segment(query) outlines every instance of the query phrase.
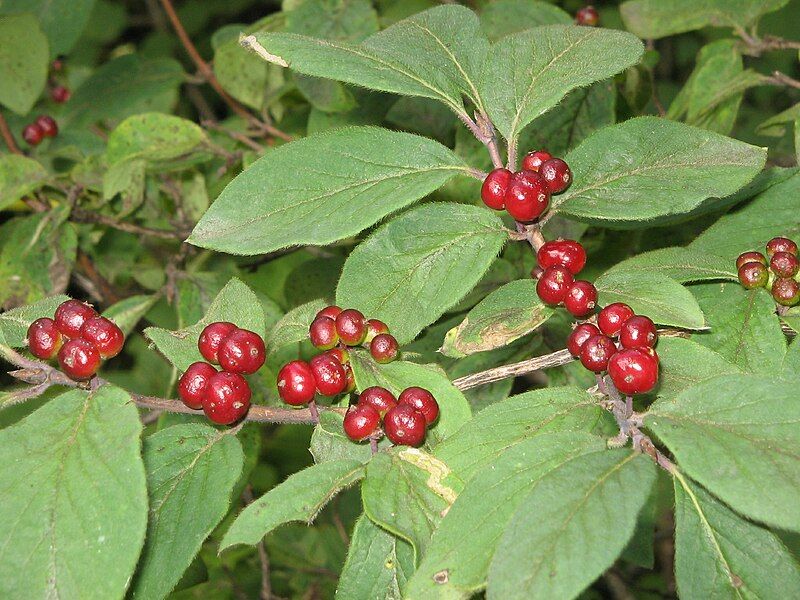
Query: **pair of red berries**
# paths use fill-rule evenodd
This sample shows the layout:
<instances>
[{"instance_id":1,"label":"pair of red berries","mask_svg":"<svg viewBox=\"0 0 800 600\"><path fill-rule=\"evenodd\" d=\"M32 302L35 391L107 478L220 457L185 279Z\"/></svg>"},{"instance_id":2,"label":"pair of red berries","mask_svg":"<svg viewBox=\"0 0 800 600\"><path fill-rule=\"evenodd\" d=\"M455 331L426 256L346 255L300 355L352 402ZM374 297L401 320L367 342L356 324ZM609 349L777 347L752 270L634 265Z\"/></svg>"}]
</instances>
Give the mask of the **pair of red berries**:
<instances>
[{"instance_id":1,"label":"pair of red berries","mask_svg":"<svg viewBox=\"0 0 800 600\"><path fill-rule=\"evenodd\" d=\"M658 379L659 359L653 347L656 343L658 338L656 327L652 320L647 317L638 315L625 303L613 303L603 308L597 316L597 325L588 322L577 325L568 338L567 347L572 355L578 357L585 368L596 373L607 371L613 383L622 394L629 395L645 393L654 388Z\"/></svg>"},{"instance_id":2,"label":"pair of red berries","mask_svg":"<svg viewBox=\"0 0 800 600\"><path fill-rule=\"evenodd\" d=\"M201 354L208 362L199 361L190 365L178 381L178 394L185 405L193 409L202 409L211 421L221 424L231 424L245 416L250 406L251 392L248 382L242 375L255 373L265 362L266 354L263 338L254 332L239 328L235 324L228 322L215 322L205 327L198 340L198 348ZM218 364L223 368L220 372L210 363Z\"/></svg>"},{"instance_id":3,"label":"pair of red berries","mask_svg":"<svg viewBox=\"0 0 800 600\"><path fill-rule=\"evenodd\" d=\"M34 356L43 360L49 360L57 356L61 370L72 379L78 381L87 380L94 376L100 366L101 360L115 357L122 349L125 337L121 329L109 319L102 317L88 304L75 300L67 300L58 306L53 318L44 317L36 320L28 327L27 338L29 350Z\"/></svg>"},{"instance_id":4,"label":"pair of red berries","mask_svg":"<svg viewBox=\"0 0 800 600\"><path fill-rule=\"evenodd\" d=\"M23 129L22 134L23 139L31 146L36 146L46 137L55 137L58 133L58 127L56 121L48 115L41 115L32 123L28 125Z\"/></svg>"},{"instance_id":5,"label":"pair of red berries","mask_svg":"<svg viewBox=\"0 0 800 600\"><path fill-rule=\"evenodd\" d=\"M522 170L514 173L504 168L496 168L489 173L482 184L481 197L484 203L491 208L497 210L505 209L517 222L531 222L538 218L549 206L550 196L564 191L572 182L572 175L567 163L543 150L527 153L522 162Z\"/></svg>"},{"instance_id":6,"label":"pair of red berries","mask_svg":"<svg viewBox=\"0 0 800 600\"><path fill-rule=\"evenodd\" d=\"M349 364L349 354L347 350L339 347L328 350L316 356L309 361L298 360L292 361L284 365L279 372L277 380L277 385L280 396L284 402L292 406L304 406L313 401L316 394L328 397L332 397L355 389L355 381L352 370Z\"/></svg>"},{"instance_id":7,"label":"pair of red berries","mask_svg":"<svg viewBox=\"0 0 800 600\"><path fill-rule=\"evenodd\" d=\"M574 276L582 270L586 263L586 251L578 241L560 239L546 242L537 251L537 265L531 272L532 277L537 278L537 294L546 304L554 306L562 304L573 316L584 317L593 312L597 304L597 290L593 284L584 280L575 280Z\"/></svg>"},{"instance_id":8,"label":"pair of red berries","mask_svg":"<svg viewBox=\"0 0 800 600\"><path fill-rule=\"evenodd\" d=\"M348 346L368 345L372 357L379 363L383 364L391 362L398 356L399 350L398 342L389 332L388 326L380 320L374 319L366 319L360 311L353 309L343 309L332 304L317 313L309 328L309 336L313 345L320 350L329 350L338 346L343 350Z\"/></svg>"},{"instance_id":9,"label":"pair of red berries","mask_svg":"<svg viewBox=\"0 0 800 600\"><path fill-rule=\"evenodd\" d=\"M395 445L420 446L425 440L427 428L433 425L439 416L439 405L433 395L426 389L419 387L407 387L397 398L388 390L382 387L376 386L366 389L360 394L357 403L349 408L344 418L343 427L346 434L351 440L359 442L378 435L381 426L386 437Z\"/></svg>"},{"instance_id":10,"label":"pair of red berries","mask_svg":"<svg viewBox=\"0 0 800 600\"><path fill-rule=\"evenodd\" d=\"M593 27L598 25L599 21L599 15L596 9L592 5L588 5L580 9L576 12L575 21L576 25L589 26Z\"/></svg>"},{"instance_id":11,"label":"pair of red berries","mask_svg":"<svg viewBox=\"0 0 800 600\"><path fill-rule=\"evenodd\" d=\"M742 253L737 259L736 263L739 281L745 288L750 289L765 287L769 288L776 303L783 306L794 306L800 302L800 284L797 280L800 269L800 261L797 256L799 246L793 241L784 237L775 237L766 244L766 258L762 253L754 251Z\"/></svg>"}]
</instances>

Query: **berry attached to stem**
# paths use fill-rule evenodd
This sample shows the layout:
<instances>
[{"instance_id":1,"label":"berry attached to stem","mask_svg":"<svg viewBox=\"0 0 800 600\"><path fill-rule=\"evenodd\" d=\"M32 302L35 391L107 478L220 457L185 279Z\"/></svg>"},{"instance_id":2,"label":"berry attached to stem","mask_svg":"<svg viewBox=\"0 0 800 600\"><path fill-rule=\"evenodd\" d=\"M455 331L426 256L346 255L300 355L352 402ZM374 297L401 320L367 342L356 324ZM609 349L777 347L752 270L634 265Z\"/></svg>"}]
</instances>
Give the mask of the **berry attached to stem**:
<instances>
[{"instance_id":1,"label":"berry attached to stem","mask_svg":"<svg viewBox=\"0 0 800 600\"><path fill-rule=\"evenodd\" d=\"M370 406L364 404L360 404L355 406L351 406L345 415L343 423L343 428L347 436L352 440L358 442L364 441L376 431L380 423L380 414Z\"/></svg>"},{"instance_id":2,"label":"berry attached to stem","mask_svg":"<svg viewBox=\"0 0 800 600\"><path fill-rule=\"evenodd\" d=\"M744 264L751 262L759 262L765 265L769 264L765 256L759 252L749 251L750 252L745 252L739 255L736 262L736 266L737 270L741 268Z\"/></svg>"},{"instance_id":3,"label":"berry attached to stem","mask_svg":"<svg viewBox=\"0 0 800 600\"><path fill-rule=\"evenodd\" d=\"M505 206L505 197L513 174L508 169L502 168L496 168L490 172L484 180L481 189L481 197L485 205L495 210L502 210Z\"/></svg>"},{"instance_id":4,"label":"berry attached to stem","mask_svg":"<svg viewBox=\"0 0 800 600\"><path fill-rule=\"evenodd\" d=\"M58 353L58 360L61 370L69 377L74 380L79 381L87 380L93 377L99 368L101 360L100 354L94 344L86 340L78 338L67 341L61 348Z\"/></svg>"},{"instance_id":5,"label":"berry attached to stem","mask_svg":"<svg viewBox=\"0 0 800 600\"><path fill-rule=\"evenodd\" d=\"M773 254L770 260L770 268L779 278L790 278L795 276L800 268L800 261L795 255L788 252L781 251Z\"/></svg>"},{"instance_id":6,"label":"berry attached to stem","mask_svg":"<svg viewBox=\"0 0 800 600\"><path fill-rule=\"evenodd\" d=\"M322 354L313 358L309 364L315 380L317 391L324 396L333 397L343 392L347 385L347 379L345 371L342 364L330 355Z\"/></svg>"},{"instance_id":7,"label":"berry attached to stem","mask_svg":"<svg viewBox=\"0 0 800 600\"><path fill-rule=\"evenodd\" d=\"M774 237L766 245L767 257L771 258L776 252L787 252L791 254L797 255L798 249L797 244L790 239L783 237Z\"/></svg>"},{"instance_id":8,"label":"berry attached to stem","mask_svg":"<svg viewBox=\"0 0 800 600\"><path fill-rule=\"evenodd\" d=\"M580 361L585 368L593 372L598 373L607 370L610 358L617 352L616 346L610 338L604 335L597 335L586 340L581 349L580 354Z\"/></svg>"},{"instance_id":9,"label":"berry attached to stem","mask_svg":"<svg viewBox=\"0 0 800 600\"><path fill-rule=\"evenodd\" d=\"M367 327L367 334L364 343L369 344L376 336L380 334L389 333L389 329L387 325L383 322L377 319L370 319L366 321Z\"/></svg>"},{"instance_id":10,"label":"berry attached to stem","mask_svg":"<svg viewBox=\"0 0 800 600\"><path fill-rule=\"evenodd\" d=\"M547 304L555 306L564 301L568 291L574 280L572 275L566 267L559 265L555 265L547 268L538 281L536 287L537 293L540 299Z\"/></svg>"},{"instance_id":11,"label":"berry attached to stem","mask_svg":"<svg viewBox=\"0 0 800 600\"><path fill-rule=\"evenodd\" d=\"M397 405L397 401L394 395L388 389L378 386L373 386L363 390L358 399L358 404L370 406L375 410L383 417L387 411Z\"/></svg>"},{"instance_id":12,"label":"berry attached to stem","mask_svg":"<svg viewBox=\"0 0 800 600\"><path fill-rule=\"evenodd\" d=\"M576 14L575 21L577 25L594 27L598 25L599 21L599 15L597 11L593 6L589 5L578 10Z\"/></svg>"},{"instance_id":13,"label":"berry attached to stem","mask_svg":"<svg viewBox=\"0 0 800 600\"><path fill-rule=\"evenodd\" d=\"M399 351L399 345L396 339L391 334L383 333L375 337L370 344L370 353L375 361L381 364L389 363L397 358Z\"/></svg>"},{"instance_id":14,"label":"berry attached to stem","mask_svg":"<svg viewBox=\"0 0 800 600\"><path fill-rule=\"evenodd\" d=\"M508 213L517 221L524 223L534 221L546 210L549 204L550 194L546 183L539 174L532 171L523 170L514 174L505 197L505 207Z\"/></svg>"},{"instance_id":15,"label":"berry attached to stem","mask_svg":"<svg viewBox=\"0 0 800 600\"><path fill-rule=\"evenodd\" d=\"M387 438L395 445L406 445L415 447L419 446L424 442L426 431L426 420L424 415L407 404L399 404L387 412L384 418L384 423L383 427Z\"/></svg>"},{"instance_id":16,"label":"berry attached to stem","mask_svg":"<svg viewBox=\"0 0 800 600\"><path fill-rule=\"evenodd\" d=\"M612 336L616 336L625 322L635 314L633 310L625 303L617 302L604 307L598 314L597 323L599 328L605 335Z\"/></svg>"},{"instance_id":17,"label":"berry attached to stem","mask_svg":"<svg viewBox=\"0 0 800 600\"><path fill-rule=\"evenodd\" d=\"M437 419L439 415L439 406L433 395L427 390L423 388L414 386L407 388L398 396L398 405L408 405L421 413L425 418L427 426L430 427Z\"/></svg>"},{"instance_id":18,"label":"berry attached to stem","mask_svg":"<svg viewBox=\"0 0 800 600\"><path fill-rule=\"evenodd\" d=\"M101 316L91 318L84 322L79 335L84 339L93 343L97 348L102 358L107 359L117 356L122 350L125 339L123 331L112 321Z\"/></svg>"},{"instance_id":19,"label":"berry attached to stem","mask_svg":"<svg viewBox=\"0 0 800 600\"><path fill-rule=\"evenodd\" d=\"M213 366L205 362L199 361L191 364L179 379L177 387L178 395L186 406L193 409L201 409L203 405L203 401L209 380L218 372Z\"/></svg>"},{"instance_id":20,"label":"berry attached to stem","mask_svg":"<svg viewBox=\"0 0 800 600\"><path fill-rule=\"evenodd\" d=\"M59 103L66 103L70 99L71 95L70 90L63 86L59 85L52 88L51 93L51 97L54 102Z\"/></svg>"},{"instance_id":21,"label":"berry attached to stem","mask_svg":"<svg viewBox=\"0 0 800 600\"><path fill-rule=\"evenodd\" d=\"M43 317L32 322L27 331L27 337L28 347L32 355L43 360L50 360L57 354L63 343L63 337L57 328L54 320L49 318Z\"/></svg>"},{"instance_id":22,"label":"berry attached to stem","mask_svg":"<svg viewBox=\"0 0 800 600\"><path fill-rule=\"evenodd\" d=\"M738 272L738 278L743 287L747 289L752 289L766 286L769 279L769 274L768 269L762 262L748 262L739 267Z\"/></svg>"},{"instance_id":23,"label":"berry attached to stem","mask_svg":"<svg viewBox=\"0 0 800 600\"><path fill-rule=\"evenodd\" d=\"M224 340L237 329L235 324L228 322L215 322L206 326L200 334L198 342L198 348L202 356L209 362L213 364L219 364L218 352L221 345Z\"/></svg>"},{"instance_id":24,"label":"berry attached to stem","mask_svg":"<svg viewBox=\"0 0 800 600\"><path fill-rule=\"evenodd\" d=\"M573 315L580 318L588 315L593 312L597 304L597 290L594 285L586 281L580 280L574 282L570 287L564 300L565 308Z\"/></svg>"},{"instance_id":25,"label":"berry attached to stem","mask_svg":"<svg viewBox=\"0 0 800 600\"><path fill-rule=\"evenodd\" d=\"M277 380L277 386L280 396L285 403L294 406L302 406L308 404L314 397L316 393L316 380L313 372L310 366L307 362L300 360L295 360L286 364L280 369Z\"/></svg>"},{"instance_id":26,"label":"berry attached to stem","mask_svg":"<svg viewBox=\"0 0 800 600\"><path fill-rule=\"evenodd\" d=\"M657 340L657 330L655 325L652 320L645 316L637 315L629 319L625 322L620 330L619 339L621 346L625 348L636 348L646 346L654 346Z\"/></svg>"},{"instance_id":27,"label":"berry attached to stem","mask_svg":"<svg viewBox=\"0 0 800 600\"><path fill-rule=\"evenodd\" d=\"M245 416L250 406L251 390L246 380L237 373L223 371L215 374L209 379L203 400L202 407L207 417L215 423L227 425L234 423Z\"/></svg>"},{"instance_id":28,"label":"berry attached to stem","mask_svg":"<svg viewBox=\"0 0 800 600\"><path fill-rule=\"evenodd\" d=\"M560 240L546 241L540 248L537 253L537 261L539 266L543 269L553 266L560 265L566 267L573 275L577 275L585 266L587 258L586 252L581 243L574 240Z\"/></svg>"},{"instance_id":29,"label":"berry attached to stem","mask_svg":"<svg viewBox=\"0 0 800 600\"><path fill-rule=\"evenodd\" d=\"M359 311L354 309L347 309L340 312L336 318L336 327L340 340L345 344L349 346L356 346L361 344L365 339L367 332L366 321L363 314Z\"/></svg>"},{"instance_id":30,"label":"berry attached to stem","mask_svg":"<svg viewBox=\"0 0 800 600\"><path fill-rule=\"evenodd\" d=\"M335 320L338 315L342 312L341 308L335 305L330 305L320 311L316 314L315 318L323 317L327 317Z\"/></svg>"},{"instance_id":31,"label":"berry attached to stem","mask_svg":"<svg viewBox=\"0 0 800 600\"><path fill-rule=\"evenodd\" d=\"M44 136L44 133L41 127L35 122L24 127L22 134L24 141L31 146L36 146L41 142Z\"/></svg>"},{"instance_id":32,"label":"berry attached to stem","mask_svg":"<svg viewBox=\"0 0 800 600\"><path fill-rule=\"evenodd\" d=\"M237 328L221 342L218 352L218 360L224 370L237 373L250 374L257 372L265 362L266 354L264 342L260 335L251 331Z\"/></svg>"},{"instance_id":33,"label":"berry attached to stem","mask_svg":"<svg viewBox=\"0 0 800 600\"><path fill-rule=\"evenodd\" d=\"M312 343L315 347L321 350L328 350L335 347L339 343L339 338L334 319L323 316L319 316L314 319L311 324L309 330L309 336Z\"/></svg>"},{"instance_id":34,"label":"berry attached to stem","mask_svg":"<svg viewBox=\"0 0 800 600\"><path fill-rule=\"evenodd\" d=\"M41 115L36 119L35 124L39 126L42 132L45 137L55 137L58 133L58 126L56 122L53 118L48 115Z\"/></svg>"},{"instance_id":35,"label":"berry attached to stem","mask_svg":"<svg viewBox=\"0 0 800 600\"><path fill-rule=\"evenodd\" d=\"M56 326L63 336L70 338L75 338L79 337L84 323L88 320L98 316L95 310L88 304L73 299L65 301L56 309L54 317Z\"/></svg>"},{"instance_id":36,"label":"berry attached to stem","mask_svg":"<svg viewBox=\"0 0 800 600\"><path fill-rule=\"evenodd\" d=\"M567 348L573 356L578 357L585 342L590 338L601 334L600 328L590 323L581 323L576 326L568 337L567 344Z\"/></svg>"},{"instance_id":37,"label":"berry attached to stem","mask_svg":"<svg viewBox=\"0 0 800 600\"><path fill-rule=\"evenodd\" d=\"M538 150L527 153L523 158L522 163L522 169L538 172L543 163L553 157L550 153L544 150Z\"/></svg>"},{"instance_id":38,"label":"berry attached to stem","mask_svg":"<svg viewBox=\"0 0 800 600\"><path fill-rule=\"evenodd\" d=\"M773 283L771 292L776 303L783 306L794 306L800 302L800 285L796 280L788 278L778 278Z\"/></svg>"},{"instance_id":39,"label":"berry attached to stem","mask_svg":"<svg viewBox=\"0 0 800 600\"><path fill-rule=\"evenodd\" d=\"M543 163L539 169L539 173L546 183L551 194L557 194L562 192L568 188L572 181L572 174L566 162L558 158L551 158Z\"/></svg>"},{"instance_id":40,"label":"berry attached to stem","mask_svg":"<svg viewBox=\"0 0 800 600\"><path fill-rule=\"evenodd\" d=\"M623 350L615 354L609 362L608 369L609 375L617 389L624 395L634 395L648 392L654 388L658 379L658 360L649 354L633 348Z\"/></svg>"}]
</instances>

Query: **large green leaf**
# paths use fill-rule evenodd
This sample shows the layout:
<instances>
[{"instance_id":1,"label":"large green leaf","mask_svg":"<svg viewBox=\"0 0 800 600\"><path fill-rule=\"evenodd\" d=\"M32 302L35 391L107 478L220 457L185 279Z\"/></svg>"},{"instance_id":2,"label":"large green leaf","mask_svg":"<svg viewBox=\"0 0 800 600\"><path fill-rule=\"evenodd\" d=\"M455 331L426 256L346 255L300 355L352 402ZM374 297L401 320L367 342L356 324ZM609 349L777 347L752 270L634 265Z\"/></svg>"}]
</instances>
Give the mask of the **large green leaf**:
<instances>
[{"instance_id":1,"label":"large green leaf","mask_svg":"<svg viewBox=\"0 0 800 600\"><path fill-rule=\"evenodd\" d=\"M150 515L146 540L132 589L134 598L163 598L173 589L207 537L229 510L231 492L241 473L244 457L238 440L227 431L220 431L206 425L188 424L166 428L144 439L144 458L150 501Z\"/></svg>"},{"instance_id":2,"label":"large green leaf","mask_svg":"<svg viewBox=\"0 0 800 600\"><path fill-rule=\"evenodd\" d=\"M92 393L74 390L57 397L15 425L0 431L0 451L4 467L0 472L0 596L7 598L122 598L132 575L144 539L147 519L147 493L139 438L142 428L137 411L128 394L121 389L105 386Z\"/></svg>"},{"instance_id":3,"label":"large green leaf","mask_svg":"<svg viewBox=\"0 0 800 600\"><path fill-rule=\"evenodd\" d=\"M549 3L538 0L497 0L486 5L480 15L481 28L491 41L495 41L507 35L519 32L530 28L556 24L569 25L573 20L571 16L562 9Z\"/></svg>"},{"instance_id":4,"label":"large green leaf","mask_svg":"<svg viewBox=\"0 0 800 600\"><path fill-rule=\"evenodd\" d=\"M764 167L766 150L701 129L655 117L640 117L603 129L592 135L565 157L574 175L574 181L565 193L552 199L552 208L557 212L589 222L631 227L646 226L648 220L689 212L708 198L730 195L747 183ZM609 147L615 148L615 152L606 152Z\"/></svg>"},{"instance_id":5,"label":"large green leaf","mask_svg":"<svg viewBox=\"0 0 800 600\"><path fill-rule=\"evenodd\" d=\"M457 173L463 173L468 169L454 153L437 142L411 134L370 127L352 127L314 135L270 151L233 180L223 191L195 228L188 241L196 245L235 254L259 254L298 244L324 245L358 233L392 212L404 207L432 192Z\"/></svg>"},{"instance_id":6,"label":"large green leaf","mask_svg":"<svg viewBox=\"0 0 800 600\"><path fill-rule=\"evenodd\" d=\"M165 161L175 159L196 149L206 142L205 131L192 121L171 115L156 113L144 113L127 118L114 129L108 137L106 157L109 164L136 159L143 159L158 166Z\"/></svg>"},{"instance_id":7,"label":"large green leaf","mask_svg":"<svg viewBox=\"0 0 800 600\"><path fill-rule=\"evenodd\" d=\"M479 207L446 203L425 204L409 211L385 224L354 250L346 261L337 289L336 299L339 305L355 307L371 317L384 321L401 344L412 341L423 328L431 324L472 289L491 265L507 238L502 222L492 212Z\"/></svg>"},{"instance_id":8,"label":"large green leaf","mask_svg":"<svg viewBox=\"0 0 800 600\"><path fill-rule=\"evenodd\" d=\"M34 160L24 156L15 154L2 154L0 158L0 210L4 209L26 195L43 186L48 178L48 173L41 164Z\"/></svg>"},{"instance_id":9,"label":"large green leaf","mask_svg":"<svg viewBox=\"0 0 800 600\"><path fill-rule=\"evenodd\" d=\"M79 38L89 20L95 0L0 0L0 14L33 13L38 20L49 42L49 56L53 57L69 53ZM36 54L43 50L47 59L47 43L40 49L35 47L42 42L37 39L31 39L30 32L27 28L19 31L25 35L27 42L22 48L22 53L28 55L32 53ZM4 34L1 39L8 40Z\"/></svg>"},{"instance_id":10,"label":"large green leaf","mask_svg":"<svg viewBox=\"0 0 800 600\"><path fill-rule=\"evenodd\" d=\"M660 397L672 397L687 388L699 383L723 374L733 374L742 373L741 369L718 353L692 340L675 337L663 337L659 340L656 348L660 359L660 371L659 382L655 392Z\"/></svg>"},{"instance_id":11,"label":"large green leaf","mask_svg":"<svg viewBox=\"0 0 800 600\"><path fill-rule=\"evenodd\" d=\"M30 14L21 14L0 17L0 39L4 40L0 48L0 80L3 84L0 88L0 103L17 113L23 115L29 112L43 91L47 78L49 59L48 42L36 17ZM4 3L0 1L0 15L4 12Z\"/></svg>"},{"instance_id":12,"label":"large green leaf","mask_svg":"<svg viewBox=\"0 0 800 600\"><path fill-rule=\"evenodd\" d=\"M685 283L710 280L738 280L734 261L719 256L688 248L675 246L646 252L620 262L612 268L611 272L654 273L665 275L681 283Z\"/></svg>"},{"instance_id":13,"label":"large green leaf","mask_svg":"<svg viewBox=\"0 0 800 600\"><path fill-rule=\"evenodd\" d=\"M659 401L650 408L645 424L664 442L677 458L680 468L736 510L755 519L781 528L800 531L800 505L796 502L800 489L800 435L797 425L800 415L800 405L796 400L797 379L788 382L768 376L742 375L722 375L686 390L673 399Z\"/></svg>"}]
</instances>

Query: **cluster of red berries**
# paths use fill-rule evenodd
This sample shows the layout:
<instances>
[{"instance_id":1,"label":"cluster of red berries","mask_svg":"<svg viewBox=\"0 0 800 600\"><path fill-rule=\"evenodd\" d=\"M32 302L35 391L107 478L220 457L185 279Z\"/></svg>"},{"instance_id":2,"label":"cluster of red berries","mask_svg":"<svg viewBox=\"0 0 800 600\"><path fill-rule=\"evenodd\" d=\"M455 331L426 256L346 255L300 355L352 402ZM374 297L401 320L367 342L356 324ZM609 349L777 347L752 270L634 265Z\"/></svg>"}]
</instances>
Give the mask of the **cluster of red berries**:
<instances>
[{"instance_id":1,"label":"cluster of red berries","mask_svg":"<svg viewBox=\"0 0 800 600\"><path fill-rule=\"evenodd\" d=\"M391 362L398 356L399 348L398 342L389 332L388 326L380 320L374 319L366 319L360 311L353 309L342 309L337 306L333 305L325 308L318 313L309 328L309 336L313 345L320 350L329 350L338 347L345 351L348 346L356 346L361 345L368 346L372 357L379 363L383 364Z\"/></svg>"},{"instance_id":2,"label":"cluster of red berries","mask_svg":"<svg viewBox=\"0 0 800 600\"><path fill-rule=\"evenodd\" d=\"M585 267L587 255L584 248L578 241L559 239L543 243L537 253L537 266L531 271L531 276L537 280L537 294L546 304L554 306L563 305L573 316L584 317L593 312L597 304L598 293L596 287L590 282L573 278Z\"/></svg>"},{"instance_id":3,"label":"cluster of red berries","mask_svg":"<svg viewBox=\"0 0 800 600\"><path fill-rule=\"evenodd\" d=\"M46 137L55 137L58 133L58 127L56 122L50 115L41 115L33 122L24 127L22 132L22 136L26 143L32 146L36 146Z\"/></svg>"},{"instance_id":4,"label":"cluster of red berries","mask_svg":"<svg viewBox=\"0 0 800 600\"><path fill-rule=\"evenodd\" d=\"M794 306L800 302L800 285L797 280L800 269L800 261L797 256L798 246L794 241L784 237L775 237L766 244L766 258L762 253L754 251L742 253L737 259L736 263L739 280L744 287L748 289L763 287L769 288L776 303L783 306Z\"/></svg>"},{"instance_id":5,"label":"cluster of red berries","mask_svg":"<svg viewBox=\"0 0 800 600\"><path fill-rule=\"evenodd\" d=\"M388 390L382 387L374 386L366 389L360 394L357 403L351 406L345 415L343 425L345 433L351 440L359 442L370 438L377 439L382 431L391 442L396 445L419 446L424 442L427 430L439 417L439 406L433 395L426 389L419 387L407 387L397 398Z\"/></svg>"},{"instance_id":6,"label":"cluster of red berries","mask_svg":"<svg viewBox=\"0 0 800 600\"><path fill-rule=\"evenodd\" d=\"M203 329L198 341L198 349L207 362L199 361L190 365L178 381L178 394L185 405L193 409L201 409L212 422L228 425L244 417L250 407L251 391L248 383L242 374L253 374L264 364L266 356L265 344L261 336L254 332L240 328L229 322L216 322L210 324ZM219 372L211 363L220 365L223 369Z\"/></svg>"},{"instance_id":7,"label":"cluster of red berries","mask_svg":"<svg viewBox=\"0 0 800 600\"><path fill-rule=\"evenodd\" d=\"M481 195L483 202L489 207L496 210L504 209L518 222L532 222L548 208L551 194L562 193L571 183L572 175L567 163L543 150L527 153L522 162L522 170L514 173L504 168L496 168L489 173L482 184Z\"/></svg>"},{"instance_id":8,"label":"cluster of red berries","mask_svg":"<svg viewBox=\"0 0 800 600\"><path fill-rule=\"evenodd\" d=\"M576 11L575 22L578 25L595 27L599 22L599 15L596 9L592 5L588 5Z\"/></svg>"},{"instance_id":9,"label":"cluster of red berries","mask_svg":"<svg viewBox=\"0 0 800 600\"><path fill-rule=\"evenodd\" d=\"M587 322L576 325L569 337L566 345L572 355L579 358L582 365L587 369L597 374L607 372L615 386L620 392L628 396L648 392L654 388L658 380L659 359L654 348L658 338L656 327L652 320L645 316L638 315L625 303L614 303L602 308L597 317L597 325Z\"/></svg>"},{"instance_id":10,"label":"cluster of red berries","mask_svg":"<svg viewBox=\"0 0 800 600\"><path fill-rule=\"evenodd\" d=\"M34 356L43 360L49 360L57 356L61 370L73 380L80 381L91 379L100 367L101 361L118 355L122 349L125 338L124 333L113 321L101 316L88 304L75 300L67 300L58 306L53 318L44 317L36 320L29 326L27 333L28 348Z\"/></svg>"},{"instance_id":11,"label":"cluster of red berries","mask_svg":"<svg viewBox=\"0 0 800 600\"><path fill-rule=\"evenodd\" d=\"M57 82L55 77L51 75L50 82L50 96L53 101L60 104L68 101L71 95L70 90ZM54 59L51 65L51 71L54 73L62 73L65 69L65 62L63 58L59 57L59 58Z\"/></svg>"}]
</instances>

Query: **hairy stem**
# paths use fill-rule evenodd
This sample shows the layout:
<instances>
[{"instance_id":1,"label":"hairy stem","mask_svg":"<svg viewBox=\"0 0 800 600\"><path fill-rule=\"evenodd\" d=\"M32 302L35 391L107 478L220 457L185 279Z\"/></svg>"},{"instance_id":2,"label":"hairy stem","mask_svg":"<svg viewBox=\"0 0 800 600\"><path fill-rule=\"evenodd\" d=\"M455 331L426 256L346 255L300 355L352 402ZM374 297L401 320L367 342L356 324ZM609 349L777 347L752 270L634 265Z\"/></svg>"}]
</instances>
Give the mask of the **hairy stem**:
<instances>
[{"instance_id":1,"label":"hairy stem","mask_svg":"<svg viewBox=\"0 0 800 600\"><path fill-rule=\"evenodd\" d=\"M4 116L0 112L0 133L9 151L15 154L23 154L19 147L17 145L12 133Z\"/></svg>"}]
</instances>

